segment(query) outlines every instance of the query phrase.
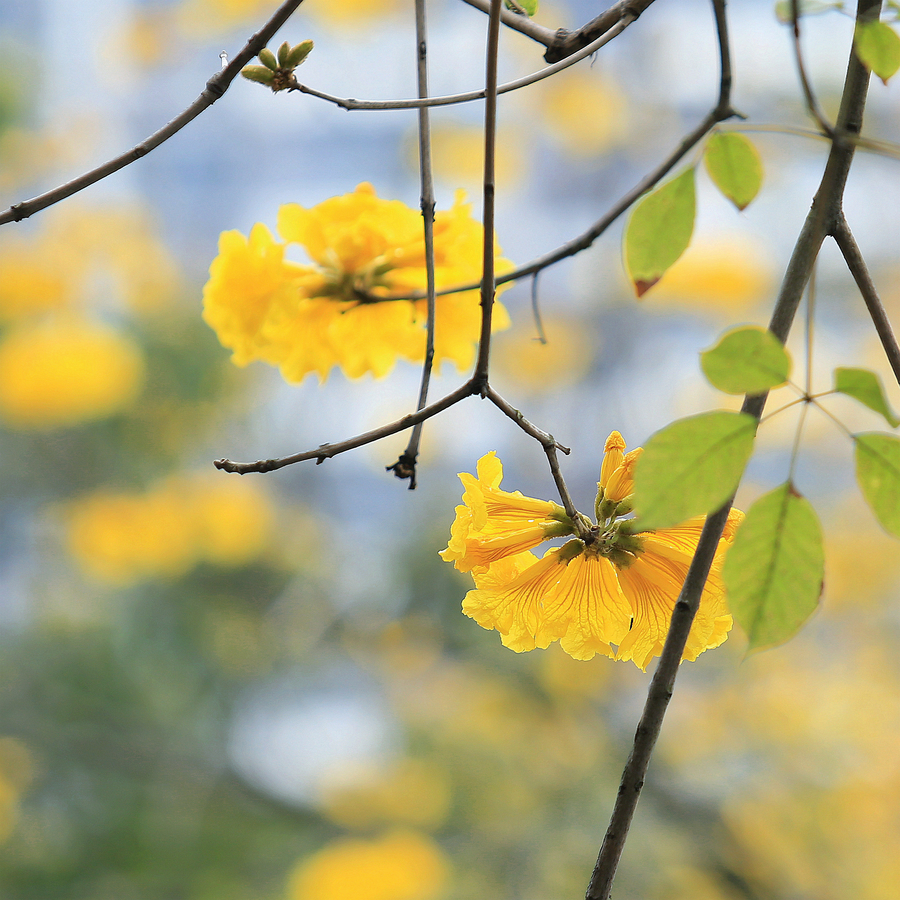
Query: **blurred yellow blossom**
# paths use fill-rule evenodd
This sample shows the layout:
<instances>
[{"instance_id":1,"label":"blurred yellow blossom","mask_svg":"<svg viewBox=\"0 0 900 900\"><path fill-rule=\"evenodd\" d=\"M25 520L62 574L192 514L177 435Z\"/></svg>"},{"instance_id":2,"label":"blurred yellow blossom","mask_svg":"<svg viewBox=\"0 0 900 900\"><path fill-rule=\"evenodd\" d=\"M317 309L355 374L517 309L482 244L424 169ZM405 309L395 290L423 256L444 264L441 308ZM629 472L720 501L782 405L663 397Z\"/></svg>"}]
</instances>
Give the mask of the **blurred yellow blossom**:
<instances>
[{"instance_id":1,"label":"blurred yellow blossom","mask_svg":"<svg viewBox=\"0 0 900 900\"><path fill-rule=\"evenodd\" d=\"M379 770L365 771L324 788L322 811L333 821L348 828L368 828L375 824L406 825L432 830L442 824L448 812L451 794L447 774L433 763L415 759L406 759L399 762L386 772Z\"/></svg>"},{"instance_id":2,"label":"blurred yellow blossom","mask_svg":"<svg viewBox=\"0 0 900 900\"><path fill-rule=\"evenodd\" d=\"M669 305L674 301L683 305L726 314L752 309L762 301L769 300L773 285L773 273L771 263L763 249L748 236L737 238L696 239L678 261L668 269L657 285L644 298L644 303Z\"/></svg>"},{"instance_id":3,"label":"blurred yellow blossom","mask_svg":"<svg viewBox=\"0 0 900 900\"><path fill-rule=\"evenodd\" d=\"M46 429L69 426L110 416L127 408L136 400L144 381L144 364L140 349L133 341L107 326L67 317L48 321L18 325L7 333L0 342L0 414L10 427L23 430Z\"/></svg>"},{"instance_id":4,"label":"blurred yellow blossom","mask_svg":"<svg viewBox=\"0 0 900 900\"><path fill-rule=\"evenodd\" d=\"M47 252L48 248L23 235L13 233L4 235L4 240L0 244L0 270L4 274L0 282L0 320L13 321L22 317L65 307L72 298L70 275L60 263L59 257Z\"/></svg>"},{"instance_id":5,"label":"blurred yellow blossom","mask_svg":"<svg viewBox=\"0 0 900 900\"><path fill-rule=\"evenodd\" d=\"M398 831L373 840L338 840L299 863L289 878L288 900L431 900L441 894L449 877L449 868L446 858L436 843L426 836L415 832Z\"/></svg>"},{"instance_id":6,"label":"blurred yellow blossom","mask_svg":"<svg viewBox=\"0 0 900 900\"><path fill-rule=\"evenodd\" d=\"M572 67L543 82L539 89L544 122L550 135L556 138L570 154L577 156L592 157L628 139L630 125L629 100L622 90L606 76L580 67Z\"/></svg>"},{"instance_id":7,"label":"blurred yellow blossom","mask_svg":"<svg viewBox=\"0 0 900 900\"><path fill-rule=\"evenodd\" d=\"M242 25L258 27L271 16L275 8L270 0L186 0L179 9L179 21L181 28L191 35L221 34ZM343 29L349 26L371 27L373 19L380 20L402 8L399 0L331 0L324 4L310 4L309 13Z\"/></svg>"},{"instance_id":8,"label":"blurred yellow blossom","mask_svg":"<svg viewBox=\"0 0 900 900\"><path fill-rule=\"evenodd\" d=\"M101 491L73 502L68 509L68 542L70 551L86 572L104 581L126 584L148 578L177 577L202 560L220 566L240 566L257 557L272 534L273 516L270 502L260 488L250 483L226 478L219 480L205 476L172 478L144 494Z\"/></svg>"},{"instance_id":9,"label":"blurred yellow blossom","mask_svg":"<svg viewBox=\"0 0 900 900\"><path fill-rule=\"evenodd\" d=\"M264 225L255 224L248 239L235 230L223 233L204 293L204 317L239 366L257 359L279 366L286 380L297 381L315 371L323 381L333 366L340 366L347 376L355 379L369 372L379 378L390 371L398 357L417 362L424 358L426 301L379 301L380 297L424 290L426 284L421 215L401 202L378 199L370 184L361 184L350 194L332 198L309 209L293 204L280 207L278 229L285 242L303 245L314 265L297 265L284 259L286 244L278 243ZM459 193L452 209L435 214L435 278L438 289L479 280L481 274L482 228ZM471 291L437 297L435 324L435 360L452 360L461 371L472 364L480 327L479 292ZM495 305L494 328L507 328L509 321L504 307ZM500 271L510 264L499 258L495 261Z\"/></svg>"},{"instance_id":10,"label":"blurred yellow blossom","mask_svg":"<svg viewBox=\"0 0 900 900\"><path fill-rule=\"evenodd\" d=\"M34 772L34 762L28 747L15 737L0 737L0 843L4 842L11 834L16 824L19 813L19 799L32 780Z\"/></svg>"},{"instance_id":11,"label":"blurred yellow blossom","mask_svg":"<svg viewBox=\"0 0 900 900\"><path fill-rule=\"evenodd\" d=\"M529 550L551 537L575 532L574 523L550 503L499 490L503 467L492 451L479 461L477 480L465 472L459 476L467 488L452 527L450 543L441 555L462 571L472 571L476 587L463 600L463 611L485 628L498 630L503 644L518 652L548 646L557 639L565 652L577 659L590 659L597 653L634 662L642 669L661 652L672 613L706 517L696 517L672 528L643 533L634 519L621 517L631 511L633 468L642 448L625 453L625 443L617 431L608 438L596 505L598 520L585 540L573 539L538 558ZM684 650L684 659L694 660L701 652L724 643L732 624L720 575L724 555L744 514L732 510Z\"/></svg>"},{"instance_id":12,"label":"blurred yellow blossom","mask_svg":"<svg viewBox=\"0 0 900 900\"><path fill-rule=\"evenodd\" d=\"M179 273L176 263L155 232L152 221L139 208L62 206L50 211L37 229L26 233L14 232L0 236L0 320L16 320L64 308L124 305L142 313L170 305L179 284Z\"/></svg>"},{"instance_id":13,"label":"blurred yellow blossom","mask_svg":"<svg viewBox=\"0 0 900 900\"><path fill-rule=\"evenodd\" d=\"M598 352L598 336L581 320L546 316L542 322L546 343L539 341L534 323L524 321L492 343L492 370L510 381L518 390L525 389L536 392L553 392L577 384L587 375Z\"/></svg>"}]
</instances>

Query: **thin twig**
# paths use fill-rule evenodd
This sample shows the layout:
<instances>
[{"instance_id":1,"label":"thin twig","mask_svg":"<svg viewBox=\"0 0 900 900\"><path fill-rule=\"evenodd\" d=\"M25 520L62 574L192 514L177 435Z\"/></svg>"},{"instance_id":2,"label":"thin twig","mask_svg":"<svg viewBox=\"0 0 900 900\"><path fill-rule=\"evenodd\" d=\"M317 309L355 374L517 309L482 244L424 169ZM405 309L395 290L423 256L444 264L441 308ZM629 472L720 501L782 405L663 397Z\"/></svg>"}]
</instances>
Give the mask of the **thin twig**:
<instances>
[{"instance_id":1,"label":"thin twig","mask_svg":"<svg viewBox=\"0 0 900 900\"><path fill-rule=\"evenodd\" d=\"M207 82L205 88L195 102L164 126L128 151L92 170L54 189L29 200L15 204L0 216L0 225L22 220L90 186L143 157L170 138L221 98L244 66L258 54L304 0L287 0L224 68L214 74Z\"/></svg>"},{"instance_id":2,"label":"thin twig","mask_svg":"<svg viewBox=\"0 0 900 900\"><path fill-rule=\"evenodd\" d=\"M421 107L418 113L419 153L421 194L420 203L423 220L426 278L427 313L426 345L417 410L421 410L426 404L434 360L435 293L434 221L435 203L431 151L430 113L428 107ZM428 97L427 64L427 33L425 0L415 0L416 35L417 45L417 79L418 97L423 98ZM413 427L408 445L397 461L386 470L394 472L396 477L409 480L409 489L414 490L417 484L416 464L423 425L421 421Z\"/></svg>"},{"instance_id":3,"label":"thin twig","mask_svg":"<svg viewBox=\"0 0 900 900\"><path fill-rule=\"evenodd\" d=\"M557 31L538 24L528 17L520 15L508 9L501 9L501 22L510 28L519 32L548 47L556 40ZM467 4L480 10L486 14L490 12L491 0L462 0Z\"/></svg>"},{"instance_id":4,"label":"thin twig","mask_svg":"<svg viewBox=\"0 0 900 900\"><path fill-rule=\"evenodd\" d=\"M571 449L561 445L553 436L534 425L517 409L510 404L488 384L483 392L483 396L491 402L527 434L539 442L547 455L549 466L565 511L575 524L576 531L582 538L587 536L588 527L574 505L559 466L558 451L568 455Z\"/></svg>"},{"instance_id":5,"label":"thin twig","mask_svg":"<svg viewBox=\"0 0 900 900\"><path fill-rule=\"evenodd\" d=\"M482 276L480 288L481 324L478 352L473 381L488 386L493 306L496 288L494 259L495 179L495 161L497 114L497 77L502 0L491 0L486 57L485 93L483 203L483 241Z\"/></svg>"},{"instance_id":6,"label":"thin twig","mask_svg":"<svg viewBox=\"0 0 900 900\"><path fill-rule=\"evenodd\" d=\"M811 84L807 76L801 46L799 21L800 17L799 0L791 0L791 8L793 43L798 72L807 108L810 114L817 122L824 135L830 138L834 133L834 129L825 117L812 90Z\"/></svg>"},{"instance_id":7,"label":"thin twig","mask_svg":"<svg viewBox=\"0 0 900 900\"><path fill-rule=\"evenodd\" d=\"M400 419L367 432L336 443L326 443L313 450L303 452L280 458L273 458L246 463L235 462L229 459L220 459L213 461L216 468L227 472L241 474L270 472L300 462L313 459L319 464L337 455L380 440L405 430L440 413L480 390L470 380L438 401L414 413L408 414Z\"/></svg>"},{"instance_id":8,"label":"thin twig","mask_svg":"<svg viewBox=\"0 0 900 900\"><path fill-rule=\"evenodd\" d=\"M539 276L539 272L535 272L532 277L531 286L531 298L532 312L536 329L538 336L537 340L544 346L548 343L544 328L540 311L538 286Z\"/></svg>"},{"instance_id":9,"label":"thin twig","mask_svg":"<svg viewBox=\"0 0 900 900\"><path fill-rule=\"evenodd\" d=\"M898 384L900 384L900 348L887 315L868 270L860 250L845 218L841 213L832 232L833 236L856 283L867 308Z\"/></svg>"},{"instance_id":10,"label":"thin twig","mask_svg":"<svg viewBox=\"0 0 900 900\"><path fill-rule=\"evenodd\" d=\"M289 90L302 92L337 105L347 110L379 110L412 109L459 104L484 99L486 94L484 89L463 93L433 97L425 99L410 99L375 101L362 101L351 98L341 98L312 88L299 82L298 85ZM497 93L502 94L517 90L547 78L591 55L624 31L635 17L626 15L610 30L576 53L559 62L555 63L529 75L506 83L497 87Z\"/></svg>"},{"instance_id":11,"label":"thin twig","mask_svg":"<svg viewBox=\"0 0 900 900\"><path fill-rule=\"evenodd\" d=\"M611 818L587 892L587 900L608 900L618 864L672 692L684 649L733 499L707 518L673 614L659 663L651 681L645 706L637 728L631 753L625 767ZM827 232L840 209L841 200L855 145L840 138L843 132L859 133L868 83L868 73L851 50L836 131L823 176L785 274L769 327L782 343L786 340L811 271ZM723 76L729 52L725 22L725 0L713 0L719 31ZM741 410L759 420L768 395L746 397ZM882 0L859 0L857 21L876 15Z\"/></svg>"},{"instance_id":12,"label":"thin twig","mask_svg":"<svg viewBox=\"0 0 900 900\"><path fill-rule=\"evenodd\" d=\"M530 37L548 48L544 58L549 63L560 61L581 49L609 30L626 15L636 18L655 0L619 0L606 10L577 30L571 31L561 28L554 31L537 24L530 19L505 10L501 11L503 24ZM490 7L490 0L463 0L468 4L487 13Z\"/></svg>"}]
</instances>

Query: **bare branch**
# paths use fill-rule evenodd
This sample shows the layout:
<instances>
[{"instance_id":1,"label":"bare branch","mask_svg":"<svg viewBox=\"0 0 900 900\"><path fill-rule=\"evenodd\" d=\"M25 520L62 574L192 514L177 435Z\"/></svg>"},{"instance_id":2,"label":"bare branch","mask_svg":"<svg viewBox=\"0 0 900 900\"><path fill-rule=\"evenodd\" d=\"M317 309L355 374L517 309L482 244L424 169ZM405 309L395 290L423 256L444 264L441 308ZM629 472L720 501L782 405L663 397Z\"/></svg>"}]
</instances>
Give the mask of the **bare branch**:
<instances>
[{"instance_id":1,"label":"bare branch","mask_svg":"<svg viewBox=\"0 0 900 900\"><path fill-rule=\"evenodd\" d=\"M876 290L862 255L845 218L841 215L833 232L833 236L856 283L867 308L898 384L900 384L900 350L890 322Z\"/></svg>"},{"instance_id":2,"label":"bare branch","mask_svg":"<svg viewBox=\"0 0 900 900\"><path fill-rule=\"evenodd\" d=\"M608 900L620 857L631 824L653 751L672 692L684 649L717 546L727 519L733 498L706 521L684 584L676 603L660 661L651 681L647 699L636 733L632 750L625 767L611 818L587 892L587 900ZM806 285L824 239L833 223L837 222L844 188L855 147L854 142L840 139L843 133L858 134L861 126L869 75L851 49L836 131L823 176L785 274L769 327L782 342L786 340ZM724 76L728 51L724 0L713 0L719 31ZM759 420L768 395L746 397L742 409ZM857 19L869 18L880 10L881 0L859 0Z\"/></svg>"},{"instance_id":3,"label":"bare branch","mask_svg":"<svg viewBox=\"0 0 900 900\"><path fill-rule=\"evenodd\" d=\"M226 459L220 459L213 461L216 468L227 472L241 474L270 472L300 462L313 459L319 464L330 458L353 449L372 443L412 427L451 407L479 390L471 380L433 404L397 420L367 432L333 444L326 443L313 450L302 452L285 457L268 459L247 463L241 463Z\"/></svg>"},{"instance_id":4,"label":"bare branch","mask_svg":"<svg viewBox=\"0 0 900 900\"><path fill-rule=\"evenodd\" d=\"M182 113L130 150L94 169L54 189L29 200L15 204L0 216L0 225L22 220L79 192L143 157L174 135L222 97L242 68L258 54L304 0L286 0L260 30L252 36L231 62L211 77L199 97Z\"/></svg>"},{"instance_id":5,"label":"bare branch","mask_svg":"<svg viewBox=\"0 0 900 900\"><path fill-rule=\"evenodd\" d=\"M426 347L417 410L421 410L426 405L434 357L435 295L434 220L435 204L431 152L430 114L428 107L421 107L418 113L418 122L421 206L425 255L427 311ZM417 55L417 91L420 98L428 97L427 66L427 34L425 0L415 0ZM397 461L386 470L393 471L396 477L409 480L409 489L414 490L417 484L416 473L416 464L423 423L419 422L413 428L408 445Z\"/></svg>"},{"instance_id":6,"label":"bare branch","mask_svg":"<svg viewBox=\"0 0 900 900\"><path fill-rule=\"evenodd\" d=\"M485 89L452 95L446 95L424 99L411 99L376 101L362 101L351 98L341 98L314 89L301 83L291 89L328 101L348 110L374 110L407 109L451 105L485 99ZM626 15L614 27L578 52L573 54L565 59L529 75L501 85L497 89L498 95L517 90L547 78L589 56L598 50L624 31L635 18Z\"/></svg>"},{"instance_id":7,"label":"bare branch","mask_svg":"<svg viewBox=\"0 0 900 900\"><path fill-rule=\"evenodd\" d=\"M811 84L807 75L804 63L800 39L800 28L799 21L800 17L799 0L791 0L791 7L793 42L796 63L798 68L798 72L807 108L811 116L815 119L823 133L830 138L835 131L824 115L812 90Z\"/></svg>"},{"instance_id":8,"label":"bare branch","mask_svg":"<svg viewBox=\"0 0 900 900\"><path fill-rule=\"evenodd\" d=\"M496 289L494 260L495 172L497 109L497 78L499 47L500 17L503 0L491 0L486 59L485 102L483 201L483 244L482 277L480 286L482 317L478 353L473 379L477 383L488 384L493 306Z\"/></svg>"},{"instance_id":9,"label":"bare branch","mask_svg":"<svg viewBox=\"0 0 900 900\"><path fill-rule=\"evenodd\" d=\"M513 29L548 47L544 57L548 63L555 63L568 57L590 44L627 16L633 22L654 0L619 0L605 11L574 32L561 28L554 31L539 25L530 19L507 10L502 10L502 23ZM490 7L490 0L463 0L468 4L487 13Z\"/></svg>"}]
</instances>

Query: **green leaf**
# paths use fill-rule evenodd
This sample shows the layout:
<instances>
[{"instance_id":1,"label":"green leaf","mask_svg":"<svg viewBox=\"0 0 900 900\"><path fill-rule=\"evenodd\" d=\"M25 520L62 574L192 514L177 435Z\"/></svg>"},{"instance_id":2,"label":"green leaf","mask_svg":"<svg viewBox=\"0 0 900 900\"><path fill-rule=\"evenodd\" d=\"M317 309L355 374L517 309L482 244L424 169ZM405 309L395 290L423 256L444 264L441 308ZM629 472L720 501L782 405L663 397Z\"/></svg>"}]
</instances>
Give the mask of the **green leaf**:
<instances>
[{"instance_id":1,"label":"green leaf","mask_svg":"<svg viewBox=\"0 0 900 900\"><path fill-rule=\"evenodd\" d=\"M505 6L514 12L521 13L523 12L530 17L534 16L538 7L538 0L506 0Z\"/></svg>"},{"instance_id":2,"label":"green leaf","mask_svg":"<svg viewBox=\"0 0 900 900\"><path fill-rule=\"evenodd\" d=\"M717 410L677 421L651 436L635 467L635 506L642 527L653 529L673 526L695 515L707 514L717 509L734 494L752 451L757 424L756 418L744 413Z\"/></svg>"},{"instance_id":3,"label":"green leaf","mask_svg":"<svg viewBox=\"0 0 900 900\"><path fill-rule=\"evenodd\" d=\"M855 456L857 481L866 500L882 527L893 536L900 537L900 439L893 435L871 432L853 436L856 443Z\"/></svg>"},{"instance_id":4,"label":"green leaf","mask_svg":"<svg viewBox=\"0 0 900 900\"><path fill-rule=\"evenodd\" d=\"M843 9L844 4L838 0L799 0L799 16L818 14L835 9ZM781 23L786 24L792 23L793 19L790 0L780 0L775 5L776 16Z\"/></svg>"},{"instance_id":5,"label":"green leaf","mask_svg":"<svg viewBox=\"0 0 900 900\"><path fill-rule=\"evenodd\" d=\"M637 203L625 229L624 246L626 269L639 297L655 284L670 266L679 258L690 243L695 217L695 178L693 168L689 168L673 179L647 194Z\"/></svg>"},{"instance_id":6,"label":"green leaf","mask_svg":"<svg viewBox=\"0 0 900 900\"><path fill-rule=\"evenodd\" d=\"M880 21L859 23L855 30L854 46L860 61L885 83L900 69L900 36L888 25Z\"/></svg>"},{"instance_id":7,"label":"green leaf","mask_svg":"<svg viewBox=\"0 0 900 900\"><path fill-rule=\"evenodd\" d=\"M792 637L816 609L822 590L824 574L824 554L821 527L813 507L788 482L760 498L751 506L727 553L722 573L732 614L750 638L750 651L779 644Z\"/></svg>"},{"instance_id":8,"label":"green leaf","mask_svg":"<svg viewBox=\"0 0 900 900\"><path fill-rule=\"evenodd\" d=\"M723 194L736 205L742 211L756 196L762 183L763 169L760 157L756 149L749 139L736 132L718 132L711 135L706 144L704 159L707 171L714 183Z\"/></svg>"},{"instance_id":9,"label":"green leaf","mask_svg":"<svg viewBox=\"0 0 900 900\"><path fill-rule=\"evenodd\" d=\"M882 415L892 428L898 427L900 420L891 409L886 399L881 381L877 374L869 370L858 368L849 368L839 367L834 370L834 390L854 398L870 409Z\"/></svg>"},{"instance_id":10,"label":"green leaf","mask_svg":"<svg viewBox=\"0 0 900 900\"><path fill-rule=\"evenodd\" d=\"M787 351L778 339L768 330L756 327L742 327L727 332L713 348L701 353L701 367L709 382L719 390L732 394L760 394L785 383L790 375L791 360Z\"/></svg>"}]
</instances>

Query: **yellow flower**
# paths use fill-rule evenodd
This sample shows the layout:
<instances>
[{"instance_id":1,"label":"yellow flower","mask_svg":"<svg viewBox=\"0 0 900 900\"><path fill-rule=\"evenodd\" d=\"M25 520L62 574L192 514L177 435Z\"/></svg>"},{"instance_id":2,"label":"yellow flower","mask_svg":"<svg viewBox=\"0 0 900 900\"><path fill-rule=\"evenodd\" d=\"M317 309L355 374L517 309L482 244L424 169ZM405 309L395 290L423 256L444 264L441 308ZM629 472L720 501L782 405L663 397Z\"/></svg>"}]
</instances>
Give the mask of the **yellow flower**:
<instances>
[{"instance_id":1,"label":"yellow flower","mask_svg":"<svg viewBox=\"0 0 900 900\"><path fill-rule=\"evenodd\" d=\"M459 475L464 486L463 505L457 507L448 547L440 553L443 559L453 562L460 571L486 572L491 564L500 559L529 549L550 538L572 533L572 523L561 506L553 502L524 497L520 492L507 493L499 488L502 477L502 464L492 450L477 463L477 478L465 472Z\"/></svg>"},{"instance_id":2,"label":"yellow flower","mask_svg":"<svg viewBox=\"0 0 900 900\"><path fill-rule=\"evenodd\" d=\"M270 540L274 524L273 510L266 494L250 482L193 475L169 479L143 493L100 491L76 500L68 506L67 525L69 550L84 570L99 580L121 584L131 584L144 579L180 577L201 560L220 567L240 567L259 557Z\"/></svg>"},{"instance_id":3,"label":"yellow flower","mask_svg":"<svg viewBox=\"0 0 900 900\"><path fill-rule=\"evenodd\" d=\"M597 652L620 660L631 660L642 669L662 650L670 620L706 517L696 517L672 528L640 532L638 520L622 517L631 511L632 473L642 448L625 453L625 442L617 431L607 439L596 506L597 522L588 533L549 550L539 559L529 550L548 538L575 532L574 524L556 504L498 490L503 468L492 451L479 461L476 479L464 472L459 476L467 488L452 527L449 547L440 554L463 571L471 571L476 585L463 600L463 612L484 627L499 631L503 644L518 652L549 646L555 639L573 659L591 659ZM693 661L701 652L724 643L732 624L720 575L725 553L744 514L734 509L730 514L682 657Z\"/></svg>"},{"instance_id":4,"label":"yellow flower","mask_svg":"<svg viewBox=\"0 0 900 900\"><path fill-rule=\"evenodd\" d=\"M64 427L113 415L128 407L137 397L144 380L144 364L139 348L128 338L105 326L64 318L49 322L17 326L6 334L0 344L0 414L12 427L24 430Z\"/></svg>"},{"instance_id":5,"label":"yellow flower","mask_svg":"<svg viewBox=\"0 0 900 900\"><path fill-rule=\"evenodd\" d=\"M448 877L448 864L439 847L428 837L419 833L398 831L375 840L347 840L336 841L300 863L290 877L288 892L289 900L431 900L442 892Z\"/></svg>"},{"instance_id":6,"label":"yellow flower","mask_svg":"<svg viewBox=\"0 0 900 900\"><path fill-rule=\"evenodd\" d=\"M254 225L248 240L236 231L223 233L204 293L204 317L240 366L257 359L279 366L287 381L300 381L311 371L324 380L335 365L351 378L387 375L399 357L418 363L425 357L426 301L391 301L378 298L424 290L426 279L421 214L398 201L381 200L369 184L360 184L354 192L327 200L309 209L291 203L280 208L277 230L288 244L277 243L263 224ZM470 208L459 193L452 209L435 214L435 280L438 290L480 279L482 226L472 218ZM481 321L478 291L439 296L435 314L435 360L452 360L461 371L472 364ZM300 243L313 264L297 265L284 260L286 245ZM494 328L509 327L507 311L499 304L495 305ZM500 257L494 261L500 271L510 265Z\"/></svg>"}]
</instances>

